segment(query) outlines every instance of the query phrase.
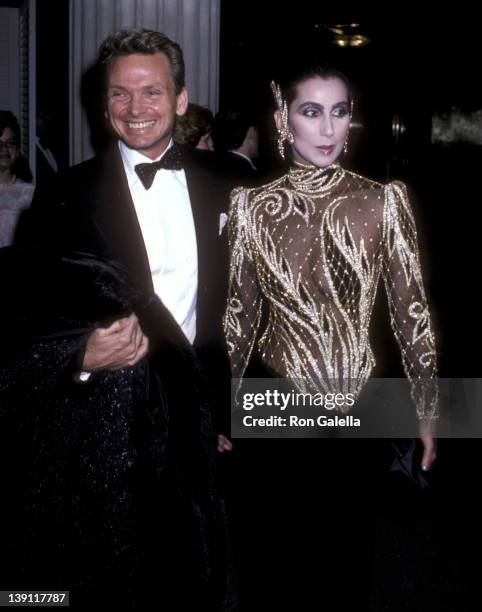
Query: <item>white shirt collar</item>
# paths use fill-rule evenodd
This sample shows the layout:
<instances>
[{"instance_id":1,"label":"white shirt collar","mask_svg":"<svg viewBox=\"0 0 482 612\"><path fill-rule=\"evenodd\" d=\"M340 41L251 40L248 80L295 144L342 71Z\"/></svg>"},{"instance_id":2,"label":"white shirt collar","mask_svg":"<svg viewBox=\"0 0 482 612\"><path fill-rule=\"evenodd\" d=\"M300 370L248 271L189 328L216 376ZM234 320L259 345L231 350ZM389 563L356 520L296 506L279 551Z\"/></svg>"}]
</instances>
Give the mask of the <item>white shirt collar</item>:
<instances>
[{"instance_id":1,"label":"white shirt collar","mask_svg":"<svg viewBox=\"0 0 482 612\"><path fill-rule=\"evenodd\" d=\"M58 166L57 161L53 153L48 147L44 147L41 142L39 137L36 137L36 145L41 152L52 169L56 172L58 172Z\"/></svg>"},{"instance_id":2,"label":"white shirt collar","mask_svg":"<svg viewBox=\"0 0 482 612\"><path fill-rule=\"evenodd\" d=\"M120 140L118 141L118 145L126 173L129 186L131 188L140 180L135 170L135 166L141 163L152 163L160 160L173 145L173 139L171 138L170 142L162 154L156 159L151 159L134 149L129 148L125 143Z\"/></svg>"}]
</instances>

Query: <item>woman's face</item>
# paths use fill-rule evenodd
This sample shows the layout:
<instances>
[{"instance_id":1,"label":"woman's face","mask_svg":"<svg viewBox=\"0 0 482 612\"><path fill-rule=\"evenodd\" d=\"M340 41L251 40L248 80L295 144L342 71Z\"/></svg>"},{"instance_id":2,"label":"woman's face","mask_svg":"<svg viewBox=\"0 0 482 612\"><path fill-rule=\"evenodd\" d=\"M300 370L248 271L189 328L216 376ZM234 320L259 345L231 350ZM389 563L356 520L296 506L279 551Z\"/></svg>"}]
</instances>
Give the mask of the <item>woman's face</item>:
<instances>
[{"instance_id":1,"label":"woman's face","mask_svg":"<svg viewBox=\"0 0 482 612\"><path fill-rule=\"evenodd\" d=\"M344 82L336 77L331 77L325 80L320 77L314 77L298 84L296 97L290 105L288 111L288 123L295 140L292 149L294 160L302 163L324 167L329 165L336 161L343 149L350 122L350 113L347 88Z\"/></svg>"},{"instance_id":2,"label":"woman's face","mask_svg":"<svg viewBox=\"0 0 482 612\"><path fill-rule=\"evenodd\" d=\"M18 146L14 131L9 127L5 127L0 137L0 170L9 170L16 160L18 155Z\"/></svg>"}]
</instances>

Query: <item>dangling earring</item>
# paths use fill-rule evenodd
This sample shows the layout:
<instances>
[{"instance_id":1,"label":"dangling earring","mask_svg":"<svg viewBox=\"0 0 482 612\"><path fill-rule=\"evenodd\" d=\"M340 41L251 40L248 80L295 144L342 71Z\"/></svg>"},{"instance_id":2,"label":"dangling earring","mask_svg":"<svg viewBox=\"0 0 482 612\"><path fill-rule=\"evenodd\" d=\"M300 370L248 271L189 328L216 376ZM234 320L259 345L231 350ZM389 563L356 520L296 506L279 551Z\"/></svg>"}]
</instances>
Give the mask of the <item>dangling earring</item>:
<instances>
[{"instance_id":1,"label":"dangling earring","mask_svg":"<svg viewBox=\"0 0 482 612\"><path fill-rule=\"evenodd\" d=\"M281 156L284 161L285 159L285 144L284 146L285 140L290 145L294 145L294 136L287 126L283 126L278 132L278 148Z\"/></svg>"},{"instance_id":2,"label":"dangling earring","mask_svg":"<svg viewBox=\"0 0 482 612\"><path fill-rule=\"evenodd\" d=\"M344 143L343 149L343 153L346 155L348 151L348 146L349 132L348 130Z\"/></svg>"},{"instance_id":3,"label":"dangling earring","mask_svg":"<svg viewBox=\"0 0 482 612\"><path fill-rule=\"evenodd\" d=\"M278 149L283 160L285 159L285 155L284 142L287 141L291 146L294 142L294 136L288 126L288 111L287 102L283 101L281 93L280 86L273 81L272 80L271 86L280 115L280 126L278 129Z\"/></svg>"},{"instance_id":4,"label":"dangling earring","mask_svg":"<svg viewBox=\"0 0 482 612\"><path fill-rule=\"evenodd\" d=\"M349 125L343 148L343 153L346 155L348 151L348 143L350 131L351 122L353 115L353 110L354 104L353 99L352 97L350 104Z\"/></svg>"}]
</instances>

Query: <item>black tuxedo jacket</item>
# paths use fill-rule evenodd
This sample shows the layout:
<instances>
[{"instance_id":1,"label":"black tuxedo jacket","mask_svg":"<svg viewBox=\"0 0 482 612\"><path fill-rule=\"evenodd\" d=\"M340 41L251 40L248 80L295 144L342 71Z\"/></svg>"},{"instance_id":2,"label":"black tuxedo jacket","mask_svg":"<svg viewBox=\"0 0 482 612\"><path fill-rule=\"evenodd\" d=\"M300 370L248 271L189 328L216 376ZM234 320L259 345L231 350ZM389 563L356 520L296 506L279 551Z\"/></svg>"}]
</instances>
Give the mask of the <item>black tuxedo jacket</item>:
<instances>
[{"instance_id":1,"label":"black tuxedo jacket","mask_svg":"<svg viewBox=\"0 0 482 612\"><path fill-rule=\"evenodd\" d=\"M92 253L116 262L126 271L134 287L147 296L154 293L147 255L119 150L116 144L103 154L73 167L62 177L55 190L37 190L32 205L17 234L17 245L69 254L75 251ZM232 180L224 178L194 150L181 147L196 233L198 260L198 283L195 349L206 370L212 393L215 397L217 429L227 431L229 416L229 389L230 371L226 353L222 328L222 319L226 304L228 273L227 227L220 233L220 215L228 212L230 191L233 186ZM168 310L164 308L162 327L168 341L186 348L189 344L182 331ZM184 237L178 236L181 246Z\"/></svg>"}]
</instances>

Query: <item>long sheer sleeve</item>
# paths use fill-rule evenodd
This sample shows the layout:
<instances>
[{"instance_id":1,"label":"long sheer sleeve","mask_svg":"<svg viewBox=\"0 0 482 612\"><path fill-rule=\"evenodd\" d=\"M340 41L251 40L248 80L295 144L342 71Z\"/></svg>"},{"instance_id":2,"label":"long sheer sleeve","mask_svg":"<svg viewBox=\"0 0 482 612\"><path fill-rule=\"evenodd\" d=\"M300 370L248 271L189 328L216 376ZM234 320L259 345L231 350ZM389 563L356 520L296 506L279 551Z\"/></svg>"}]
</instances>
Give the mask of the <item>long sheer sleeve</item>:
<instances>
[{"instance_id":1,"label":"long sheer sleeve","mask_svg":"<svg viewBox=\"0 0 482 612\"><path fill-rule=\"evenodd\" d=\"M438 397L435 341L429 309L423 284L415 224L405 186L399 182L393 182L385 186L384 228L384 249L383 276L388 299L391 325L400 348L405 372L411 384L411 393L419 418L432 418L438 416Z\"/></svg>"},{"instance_id":2,"label":"long sheer sleeve","mask_svg":"<svg viewBox=\"0 0 482 612\"><path fill-rule=\"evenodd\" d=\"M261 294L257 281L256 270L247 238L248 234L246 225L249 221L245 212L248 202L248 189L238 188L232 192L228 227L229 236L230 270L228 301L224 321L224 327L233 377L240 378L242 377L249 361L253 348L260 322L262 303Z\"/></svg>"}]
</instances>

